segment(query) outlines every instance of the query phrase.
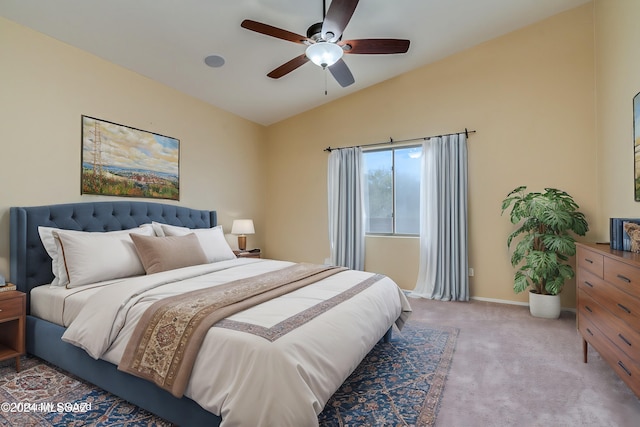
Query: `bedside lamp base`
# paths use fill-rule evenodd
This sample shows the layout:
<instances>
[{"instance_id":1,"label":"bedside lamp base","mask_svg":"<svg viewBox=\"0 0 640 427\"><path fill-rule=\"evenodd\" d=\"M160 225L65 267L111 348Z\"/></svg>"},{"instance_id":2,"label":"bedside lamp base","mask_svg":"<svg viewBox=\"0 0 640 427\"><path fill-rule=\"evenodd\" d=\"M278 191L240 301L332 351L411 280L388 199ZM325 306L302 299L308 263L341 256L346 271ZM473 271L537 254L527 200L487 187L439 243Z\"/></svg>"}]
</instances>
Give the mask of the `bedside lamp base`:
<instances>
[{"instance_id":1,"label":"bedside lamp base","mask_svg":"<svg viewBox=\"0 0 640 427\"><path fill-rule=\"evenodd\" d=\"M246 248L246 237L245 235L242 235L238 236L238 248L241 250L245 250Z\"/></svg>"}]
</instances>

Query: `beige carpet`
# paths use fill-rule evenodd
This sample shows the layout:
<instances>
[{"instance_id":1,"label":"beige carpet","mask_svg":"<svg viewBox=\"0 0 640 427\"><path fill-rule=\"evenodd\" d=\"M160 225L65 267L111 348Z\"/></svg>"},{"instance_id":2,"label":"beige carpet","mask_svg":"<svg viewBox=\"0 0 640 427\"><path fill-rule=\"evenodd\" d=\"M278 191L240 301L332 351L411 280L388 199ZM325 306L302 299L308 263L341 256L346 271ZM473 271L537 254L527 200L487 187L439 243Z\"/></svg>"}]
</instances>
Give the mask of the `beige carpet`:
<instances>
[{"instance_id":1,"label":"beige carpet","mask_svg":"<svg viewBox=\"0 0 640 427\"><path fill-rule=\"evenodd\" d=\"M569 426L602 427L640 427L640 401L614 373L595 351L590 348L588 365L582 362L582 341L576 329L574 312L563 312L559 320L536 319L530 316L527 307L473 301L468 303L435 301L411 298L415 318L441 326L452 326L460 329L456 350L447 380L435 427L511 426L526 427L532 426L557 427Z\"/></svg>"}]
</instances>

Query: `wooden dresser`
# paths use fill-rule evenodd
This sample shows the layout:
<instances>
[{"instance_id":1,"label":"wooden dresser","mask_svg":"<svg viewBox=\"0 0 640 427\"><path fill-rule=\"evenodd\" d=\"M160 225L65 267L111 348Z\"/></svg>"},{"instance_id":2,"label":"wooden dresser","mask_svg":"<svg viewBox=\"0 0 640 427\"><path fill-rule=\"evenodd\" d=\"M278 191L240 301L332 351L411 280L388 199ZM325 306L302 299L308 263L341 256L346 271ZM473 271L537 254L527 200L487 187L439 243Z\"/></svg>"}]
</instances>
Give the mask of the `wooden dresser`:
<instances>
[{"instance_id":1,"label":"wooden dresser","mask_svg":"<svg viewBox=\"0 0 640 427\"><path fill-rule=\"evenodd\" d=\"M578 243L576 256L578 299L577 317L578 327L583 339L584 362L587 363L587 348L590 343L639 398L640 396L640 254L613 250L608 245Z\"/></svg>"}]
</instances>

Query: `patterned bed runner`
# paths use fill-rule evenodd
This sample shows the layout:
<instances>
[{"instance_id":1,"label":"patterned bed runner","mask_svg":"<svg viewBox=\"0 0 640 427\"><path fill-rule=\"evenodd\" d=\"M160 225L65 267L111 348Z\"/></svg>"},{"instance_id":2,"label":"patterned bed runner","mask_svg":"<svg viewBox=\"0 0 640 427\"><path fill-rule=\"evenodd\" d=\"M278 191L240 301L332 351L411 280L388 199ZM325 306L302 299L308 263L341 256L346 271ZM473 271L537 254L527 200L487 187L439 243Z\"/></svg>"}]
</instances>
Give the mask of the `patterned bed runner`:
<instances>
[{"instance_id":1,"label":"patterned bed runner","mask_svg":"<svg viewBox=\"0 0 640 427\"><path fill-rule=\"evenodd\" d=\"M201 344L209 328L219 321L240 311L308 285L345 270L346 268L302 263L261 275L233 281L216 287L194 291L155 302L145 312L135 329L128 343L118 369L151 381L178 397L182 397L185 389Z\"/></svg>"}]
</instances>

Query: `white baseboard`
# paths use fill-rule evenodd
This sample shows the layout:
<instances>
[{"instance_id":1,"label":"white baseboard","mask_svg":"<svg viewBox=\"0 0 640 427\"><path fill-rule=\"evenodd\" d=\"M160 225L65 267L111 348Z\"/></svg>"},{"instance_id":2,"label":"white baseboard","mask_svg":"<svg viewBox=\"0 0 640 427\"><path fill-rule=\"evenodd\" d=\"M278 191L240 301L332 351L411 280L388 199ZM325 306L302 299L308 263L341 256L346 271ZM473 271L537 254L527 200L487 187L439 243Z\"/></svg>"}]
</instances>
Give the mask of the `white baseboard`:
<instances>
[{"instance_id":1,"label":"white baseboard","mask_svg":"<svg viewBox=\"0 0 640 427\"><path fill-rule=\"evenodd\" d=\"M529 304L525 302L520 302L508 300L490 298L478 297L472 297L469 299L487 302L515 305L524 306L528 306Z\"/></svg>"},{"instance_id":2,"label":"white baseboard","mask_svg":"<svg viewBox=\"0 0 640 427\"><path fill-rule=\"evenodd\" d=\"M524 306L528 306L530 305L526 302L522 302L507 300L490 298L478 297L472 297L469 299L475 300L502 304L506 304ZM576 308L572 308L562 307L561 310L566 311L576 312Z\"/></svg>"}]
</instances>

